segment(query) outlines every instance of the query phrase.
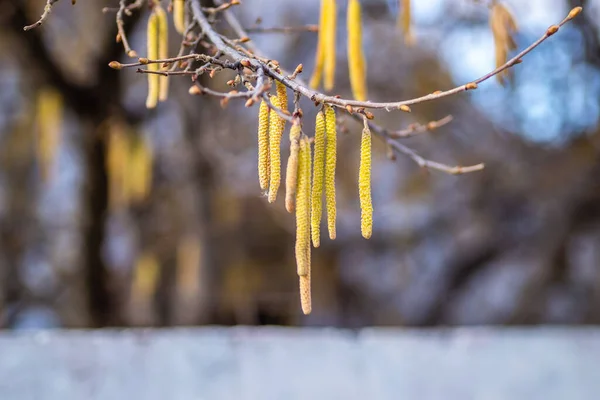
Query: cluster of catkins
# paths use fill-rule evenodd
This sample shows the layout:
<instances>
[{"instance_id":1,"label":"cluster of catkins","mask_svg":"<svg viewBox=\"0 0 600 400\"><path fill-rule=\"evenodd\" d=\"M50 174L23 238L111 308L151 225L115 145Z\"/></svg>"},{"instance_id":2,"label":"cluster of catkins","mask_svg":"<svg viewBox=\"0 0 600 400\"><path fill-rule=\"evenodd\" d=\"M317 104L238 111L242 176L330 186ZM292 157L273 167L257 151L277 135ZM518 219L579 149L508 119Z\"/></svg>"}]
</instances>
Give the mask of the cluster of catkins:
<instances>
[{"instance_id":1,"label":"cluster of catkins","mask_svg":"<svg viewBox=\"0 0 600 400\"><path fill-rule=\"evenodd\" d=\"M325 104L316 116L314 137L312 141L302 131L301 121L298 115L294 116L289 135L290 139L290 153L287 164L285 182L285 206L287 211L296 215L296 233L295 254L299 279L302 311L306 314L311 313L311 241L313 247L320 247L320 228L323 209L323 195L326 202L328 234L331 240L336 239L336 202L335 179L337 153L337 137L336 114L334 108ZM260 188L267 192L269 202L275 202L281 180L281 139L285 129L285 120L263 100L259 110L258 145L258 169ZM362 213L361 222L362 235L366 238L370 238L372 232L371 173L371 133L365 120L361 144L361 159L359 171L359 195ZM276 95L270 97L271 104L282 112L287 112L287 95L285 85L276 81Z\"/></svg>"}]
</instances>

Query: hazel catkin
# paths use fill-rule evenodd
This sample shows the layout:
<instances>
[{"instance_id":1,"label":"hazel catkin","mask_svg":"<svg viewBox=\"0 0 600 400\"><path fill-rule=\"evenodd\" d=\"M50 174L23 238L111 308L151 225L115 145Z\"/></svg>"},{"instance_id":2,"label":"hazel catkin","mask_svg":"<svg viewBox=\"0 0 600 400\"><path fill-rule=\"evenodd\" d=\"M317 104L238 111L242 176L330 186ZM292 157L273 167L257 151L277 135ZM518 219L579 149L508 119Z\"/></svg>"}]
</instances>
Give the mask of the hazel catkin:
<instances>
[{"instance_id":1,"label":"hazel catkin","mask_svg":"<svg viewBox=\"0 0 600 400\"><path fill-rule=\"evenodd\" d=\"M152 12L149 18L147 26L147 58L151 60L157 59L159 55L159 45L158 41L159 23L158 17L156 13ZM147 68L150 72L148 75L148 93L146 101L146 107L149 109L155 108L158 102L159 96L159 75L152 73L158 71L159 67L157 63L149 63Z\"/></svg>"},{"instance_id":2,"label":"hazel catkin","mask_svg":"<svg viewBox=\"0 0 600 400\"><path fill-rule=\"evenodd\" d=\"M270 109L267 103L263 100L260 105L259 110L258 141L258 171L260 188L263 190L267 189L269 184L270 168L269 145L269 121Z\"/></svg>"},{"instance_id":3,"label":"hazel catkin","mask_svg":"<svg viewBox=\"0 0 600 400\"><path fill-rule=\"evenodd\" d=\"M316 117L314 143L313 175L311 199L311 234L313 246L320 247L320 227L322 212L322 202L324 182L325 166L325 116L323 111L319 111Z\"/></svg>"},{"instance_id":4,"label":"hazel catkin","mask_svg":"<svg viewBox=\"0 0 600 400\"><path fill-rule=\"evenodd\" d=\"M297 274L305 277L310 269L310 193L311 171L311 155L310 142L306 136L302 136L300 143L298 169L298 183L296 197L296 237L295 252L297 267Z\"/></svg>"},{"instance_id":5,"label":"hazel catkin","mask_svg":"<svg viewBox=\"0 0 600 400\"><path fill-rule=\"evenodd\" d=\"M359 176L359 194L361 213L361 234L365 239L369 239L372 235L373 221L373 210L371 194L371 166L372 162L371 145L371 133L366 120L363 128L361 140Z\"/></svg>"},{"instance_id":6,"label":"hazel catkin","mask_svg":"<svg viewBox=\"0 0 600 400\"><path fill-rule=\"evenodd\" d=\"M337 127L335 110L329 106L325 106L326 137L325 182L325 190L328 230L330 239L334 240L336 237L336 196L335 179L337 156Z\"/></svg>"},{"instance_id":7,"label":"hazel catkin","mask_svg":"<svg viewBox=\"0 0 600 400\"><path fill-rule=\"evenodd\" d=\"M348 52L348 61L350 81L353 95L356 100L363 101L367 100L366 77L366 64L362 46L362 29L361 8L358 0L349 0L347 16L348 44L347 42Z\"/></svg>"},{"instance_id":8,"label":"hazel catkin","mask_svg":"<svg viewBox=\"0 0 600 400\"><path fill-rule=\"evenodd\" d=\"M289 213L293 213L295 210L295 204L297 189L298 171L301 127L299 121L295 121L290 130L290 153L287 164L286 175L286 192L285 203L286 209Z\"/></svg>"}]
</instances>

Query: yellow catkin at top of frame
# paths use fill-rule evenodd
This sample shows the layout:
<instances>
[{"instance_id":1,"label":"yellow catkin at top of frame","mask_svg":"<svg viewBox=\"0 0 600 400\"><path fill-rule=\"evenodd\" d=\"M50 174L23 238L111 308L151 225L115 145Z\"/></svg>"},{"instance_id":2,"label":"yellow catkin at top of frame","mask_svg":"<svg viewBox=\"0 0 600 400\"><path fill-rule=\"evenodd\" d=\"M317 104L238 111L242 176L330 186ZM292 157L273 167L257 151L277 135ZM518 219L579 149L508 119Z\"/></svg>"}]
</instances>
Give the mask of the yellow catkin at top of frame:
<instances>
[{"instance_id":1,"label":"yellow catkin at top of frame","mask_svg":"<svg viewBox=\"0 0 600 400\"><path fill-rule=\"evenodd\" d=\"M362 29L361 8L358 0L349 0L347 19L348 41L347 45L348 49L348 61L350 80L353 95L356 100L363 101L367 100L366 75L366 65L362 45Z\"/></svg>"},{"instance_id":2,"label":"yellow catkin at top of frame","mask_svg":"<svg viewBox=\"0 0 600 400\"><path fill-rule=\"evenodd\" d=\"M517 46L513 37L517 30L517 26L514 18L510 11L502 4L497 2L493 4L490 13L490 26L493 36L495 45L496 67L500 67L507 61L509 51L515 50ZM506 80L510 80L511 76L511 70L507 69L496 75L496 79L502 84L506 83Z\"/></svg>"},{"instance_id":3,"label":"yellow catkin at top of frame","mask_svg":"<svg viewBox=\"0 0 600 400\"><path fill-rule=\"evenodd\" d=\"M361 233L364 238L368 239L372 236L373 220L373 209L371 195L371 156L371 133L366 122L362 132L360 156L359 177L359 195L361 211Z\"/></svg>"},{"instance_id":4,"label":"yellow catkin at top of frame","mask_svg":"<svg viewBox=\"0 0 600 400\"><path fill-rule=\"evenodd\" d=\"M324 29L323 51L325 56L324 63L324 86L325 90L329 91L333 90L335 81L336 53L336 37L337 15L337 8L335 0L322 0L327 2L326 9L326 19Z\"/></svg>"},{"instance_id":5,"label":"yellow catkin at top of frame","mask_svg":"<svg viewBox=\"0 0 600 400\"><path fill-rule=\"evenodd\" d=\"M296 237L295 252L297 267L297 274L300 276L305 276L309 273L310 267L310 200L311 162L311 152L309 140L306 136L302 136L300 143L298 170L298 182L296 198Z\"/></svg>"},{"instance_id":6,"label":"yellow catkin at top of frame","mask_svg":"<svg viewBox=\"0 0 600 400\"><path fill-rule=\"evenodd\" d=\"M159 55L159 46L158 39L159 23L157 14L153 11L149 18L147 28L147 58L151 60L158 59ZM146 101L146 107L150 109L155 108L158 102L159 96L159 78L158 74L148 73L148 93ZM159 65L155 63L151 63L147 65L148 71L158 71Z\"/></svg>"},{"instance_id":7,"label":"yellow catkin at top of frame","mask_svg":"<svg viewBox=\"0 0 600 400\"><path fill-rule=\"evenodd\" d=\"M270 168L270 174L268 200L271 203L275 202L277 197L278 192L281 181L281 141L286 122L278 115L276 111L270 111L269 136L269 146ZM280 101L277 95L270 98L272 105L281 109Z\"/></svg>"},{"instance_id":8,"label":"yellow catkin at top of frame","mask_svg":"<svg viewBox=\"0 0 600 400\"><path fill-rule=\"evenodd\" d=\"M331 4L331 2L327 0L321 0L320 10L319 27L318 40L315 61L315 66L309 85L313 89L317 89L321 83L325 59L325 36L329 12L328 8Z\"/></svg>"},{"instance_id":9,"label":"yellow catkin at top of frame","mask_svg":"<svg viewBox=\"0 0 600 400\"><path fill-rule=\"evenodd\" d=\"M270 176L269 142L269 121L270 109L267 103L263 100L260 105L259 110L258 141L258 171L260 187L263 191L268 188Z\"/></svg>"},{"instance_id":10,"label":"yellow catkin at top of frame","mask_svg":"<svg viewBox=\"0 0 600 400\"><path fill-rule=\"evenodd\" d=\"M286 194L285 203L286 209L289 213L293 213L295 210L295 204L297 188L299 157L301 126L299 122L295 121L290 130L290 153L287 164L286 175Z\"/></svg>"},{"instance_id":11,"label":"yellow catkin at top of frame","mask_svg":"<svg viewBox=\"0 0 600 400\"><path fill-rule=\"evenodd\" d=\"M330 239L333 240L336 238L336 198L335 179L337 156L337 127L335 110L329 106L325 106L326 137L325 185L325 187L328 230Z\"/></svg>"},{"instance_id":12,"label":"yellow catkin at top of frame","mask_svg":"<svg viewBox=\"0 0 600 400\"><path fill-rule=\"evenodd\" d=\"M166 59L169 57L168 50L168 22L167 15L164 9L159 6L155 6L154 11L158 17L158 58L162 59ZM166 101L168 97L169 87L169 80L168 76L159 75L159 101ZM157 64L158 70L162 70L166 69Z\"/></svg>"},{"instance_id":13,"label":"yellow catkin at top of frame","mask_svg":"<svg viewBox=\"0 0 600 400\"><path fill-rule=\"evenodd\" d=\"M311 232L313 247L320 247L320 227L322 212L322 202L324 182L325 166L325 116L323 111L318 111L316 118L315 126L314 147L313 175L311 199Z\"/></svg>"},{"instance_id":14,"label":"yellow catkin at top of frame","mask_svg":"<svg viewBox=\"0 0 600 400\"><path fill-rule=\"evenodd\" d=\"M401 29L404 36L405 44L411 46L414 42L414 38L412 34L412 26L411 19L412 21L411 6L411 0L399 0L401 4L400 7L401 8L398 20L398 25Z\"/></svg>"},{"instance_id":15,"label":"yellow catkin at top of frame","mask_svg":"<svg viewBox=\"0 0 600 400\"><path fill-rule=\"evenodd\" d=\"M180 34L184 34L186 29L185 18L185 0L173 0L173 18L174 24L176 31Z\"/></svg>"}]
</instances>

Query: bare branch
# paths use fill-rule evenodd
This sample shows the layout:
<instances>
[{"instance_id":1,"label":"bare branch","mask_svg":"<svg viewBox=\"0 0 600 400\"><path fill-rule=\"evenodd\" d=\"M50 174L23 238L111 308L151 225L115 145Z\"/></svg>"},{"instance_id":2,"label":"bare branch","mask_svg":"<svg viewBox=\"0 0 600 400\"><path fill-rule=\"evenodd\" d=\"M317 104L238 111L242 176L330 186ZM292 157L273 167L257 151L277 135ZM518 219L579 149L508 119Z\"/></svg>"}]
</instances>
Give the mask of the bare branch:
<instances>
[{"instance_id":1,"label":"bare branch","mask_svg":"<svg viewBox=\"0 0 600 400\"><path fill-rule=\"evenodd\" d=\"M24 31L27 31L38 27L43 24L43 22L47 19L51 12L52 8L59 0L47 0L47 2L44 8L44 10L39 20L33 24L23 27Z\"/></svg>"}]
</instances>

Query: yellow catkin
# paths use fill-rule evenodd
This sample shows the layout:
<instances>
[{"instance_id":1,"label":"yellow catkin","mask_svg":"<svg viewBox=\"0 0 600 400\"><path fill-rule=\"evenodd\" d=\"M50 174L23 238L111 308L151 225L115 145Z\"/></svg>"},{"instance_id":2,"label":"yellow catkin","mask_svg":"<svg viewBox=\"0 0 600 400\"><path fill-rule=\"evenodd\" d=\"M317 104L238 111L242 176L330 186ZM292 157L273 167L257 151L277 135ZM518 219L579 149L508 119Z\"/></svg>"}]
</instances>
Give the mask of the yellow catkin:
<instances>
[{"instance_id":1,"label":"yellow catkin","mask_svg":"<svg viewBox=\"0 0 600 400\"><path fill-rule=\"evenodd\" d=\"M407 45L411 45L415 42L412 34L411 11L411 0L400 0L401 4L401 10L400 15L398 20L398 24L403 32L405 42Z\"/></svg>"},{"instance_id":2,"label":"yellow catkin","mask_svg":"<svg viewBox=\"0 0 600 400\"><path fill-rule=\"evenodd\" d=\"M506 7L500 3L494 3L491 9L489 21L493 36L495 45L496 67L500 67L507 61L509 51L516 50L516 44L513 36L518 30L514 17ZM507 69L496 75L496 79L503 85L512 78L510 69Z\"/></svg>"},{"instance_id":3,"label":"yellow catkin","mask_svg":"<svg viewBox=\"0 0 600 400\"><path fill-rule=\"evenodd\" d=\"M260 105L259 112L258 141L258 169L260 188L265 191L269 186L270 172L269 145L269 121L270 109L267 103L263 100Z\"/></svg>"},{"instance_id":4,"label":"yellow catkin","mask_svg":"<svg viewBox=\"0 0 600 400\"><path fill-rule=\"evenodd\" d=\"M36 150L38 162L41 170L43 181L48 182L52 177L53 166L55 162L61 140L61 136L63 116L63 99L59 91L49 87L44 87L38 92L36 108L37 132L37 143Z\"/></svg>"},{"instance_id":5,"label":"yellow catkin","mask_svg":"<svg viewBox=\"0 0 600 400\"><path fill-rule=\"evenodd\" d=\"M320 12L319 27L318 40L315 61L315 68L311 77L309 85L312 89L317 89L321 83L325 58L325 45L324 45L327 22L329 13L328 8L331 2L327 0L321 0Z\"/></svg>"},{"instance_id":6,"label":"yellow catkin","mask_svg":"<svg viewBox=\"0 0 600 400\"><path fill-rule=\"evenodd\" d=\"M322 110L317 113L315 125L314 148L313 175L311 202L311 228L312 242L314 247L320 247L320 227L322 212L322 202L325 168L325 116Z\"/></svg>"},{"instance_id":7,"label":"yellow catkin","mask_svg":"<svg viewBox=\"0 0 600 400\"><path fill-rule=\"evenodd\" d=\"M328 230L330 239L334 240L336 237L336 198L335 179L337 156L337 140L336 117L334 109L328 106L325 109L326 131L326 148L325 181L325 189L327 214Z\"/></svg>"},{"instance_id":8,"label":"yellow catkin","mask_svg":"<svg viewBox=\"0 0 600 400\"><path fill-rule=\"evenodd\" d=\"M285 122L275 111L271 111L270 115L269 132L269 146L270 168L270 174L268 200L271 203L275 202L277 197L278 192L281 181L281 155L280 151L282 137L285 126ZM276 107L281 108L281 103L278 95L271 98L272 104Z\"/></svg>"},{"instance_id":9,"label":"yellow catkin","mask_svg":"<svg viewBox=\"0 0 600 400\"><path fill-rule=\"evenodd\" d=\"M307 275L299 277L300 294L301 300L301 306L303 314L307 315L311 313L312 309L311 290L311 273L310 268Z\"/></svg>"},{"instance_id":10,"label":"yellow catkin","mask_svg":"<svg viewBox=\"0 0 600 400\"><path fill-rule=\"evenodd\" d=\"M335 0L322 0L328 2L326 9L327 17L324 34L323 49L325 55L324 64L324 86L325 90L329 91L333 90L335 81L336 53L336 37L337 15L337 8Z\"/></svg>"},{"instance_id":11,"label":"yellow catkin","mask_svg":"<svg viewBox=\"0 0 600 400\"><path fill-rule=\"evenodd\" d=\"M140 202L146 200L151 190L152 180L153 153L150 145L143 137L135 136L130 139L129 148L129 160L127 168L125 172L128 176L126 180L129 184L129 188L131 199L135 202Z\"/></svg>"},{"instance_id":12,"label":"yellow catkin","mask_svg":"<svg viewBox=\"0 0 600 400\"><path fill-rule=\"evenodd\" d=\"M301 126L299 122L295 121L290 130L290 153L287 164L286 175L286 194L285 203L286 209L289 213L293 213L295 210L295 202L297 190L299 155L300 144Z\"/></svg>"},{"instance_id":13,"label":"yellow catkin","mask_svg":"<svg viewBox=\"0 0 600 400\"><path fill-rule=\"evenodd\" d=\"M311 171L311 154L310 143L307 137L303 136L300 142L298 169L298 183L296 197L296 235L295 252L297 267L297 274L300 276L305 276L309 273L310 267L310 193Z\"/></svg>"},{"instance_id":14,"label":"yellow catkin","mask_svg":"<svg viewBox=\"0 0 600 400\"><path fill-rule=\"evenodd\" d=\"M155 12L158 17L158 58L163 59L169 58L168 49L168 19L165 10L159 6L155 6ZM159 78L159 101L163 102L168 99L169 85L169 77L161 75ZM167 69L158 64L158 70L162 70Z\"/></svg>"},{"instance_id":15,"label":"yellow catkin","mask_svg":"<svg viewBox=\"0 0 600 400\"><path fill-rule=\"evenodd\" d=\"M371 133L366 122L362 132L360 156L359 177L359 195L361 211L361 233L364 238L368 239L372 236L373 220L373 209L371 195Z\"/></svg>"},{"instance_id":16,"label":"yellow catkin","mask_svg":"<svg viewBox=\"0 0 600 400\"><path fill-rule=\"evenodd\" d=\"M125 131L122 125L118 123L112 126L108 136L106 166L108 176L109 188L109 203L112 210L115 210L121 206L127 205L128 199L125 190L125 182L128 158L128 143Z\"/></svg>"},{"instance_id":17,"label":"yellow catkin","mask_svg":"<svg viewBox=\"0 0 600 400\"><path fill-rule=\"evenodd\" d=\"M358 0L349 0L347 16L348 44L347 42L349 74L351 86L354 98L360 101L365 101L367 97L366 80L366 64L362 46L362 29L361 8Z\"/></svg>"},{"instance_id":18,"label":"yellow catkin","mask_svg":"<svg viewBox=\"0 0 600 400\"><path fill-rule=\"evenodd\" d=\"M185 0L173 0L173 20L176 31L180 34L184 34L186 29L185 16Z\"/></svg>"},{"instance_id":19,"label":"yellow catkin","mask_svg":"<svg viewBox=\"0 0 600 400\"><path fill-rule=\"evenodd\" d=\"M310 143L304 135L300 141L300 151L298 155L298 189L296 193L296 267L299 276L306 276L310 270L310 166L311 162Z\"/></svg>"},{"instance_id":20,"label":"yellow catkin","mask_svg":"<svg viewBox=\"0 0 600 400\"><path fill-rule=\"evenodd\" d=\"M159 29L159 22L157 14L154 11L149 18L147 28L147 58L151 60L157 59L159 55L158 33ZM152 73L148 73L148 93L146 101L146 107L150 109L155 108L157 105L159 97L159 75ZM154 72L159 70L159 65L155 63L151 63L147 65L147 71Z\"/></svg>"},{"instance_id":21,"label":"yellow catkin","mask_svg":"<svg viewBox=\"0 0 600 400\"><path fill-rule=\"evenodd\" d=\"M285 85L278 81L276 81L276 94L279 101L279 106L283 111L287 111L288 109L288 102L287 89ZM281 119L280 118L280 123L284 123L282 124L285 125L285 120Z\"/></svg>"}]
</instances>

